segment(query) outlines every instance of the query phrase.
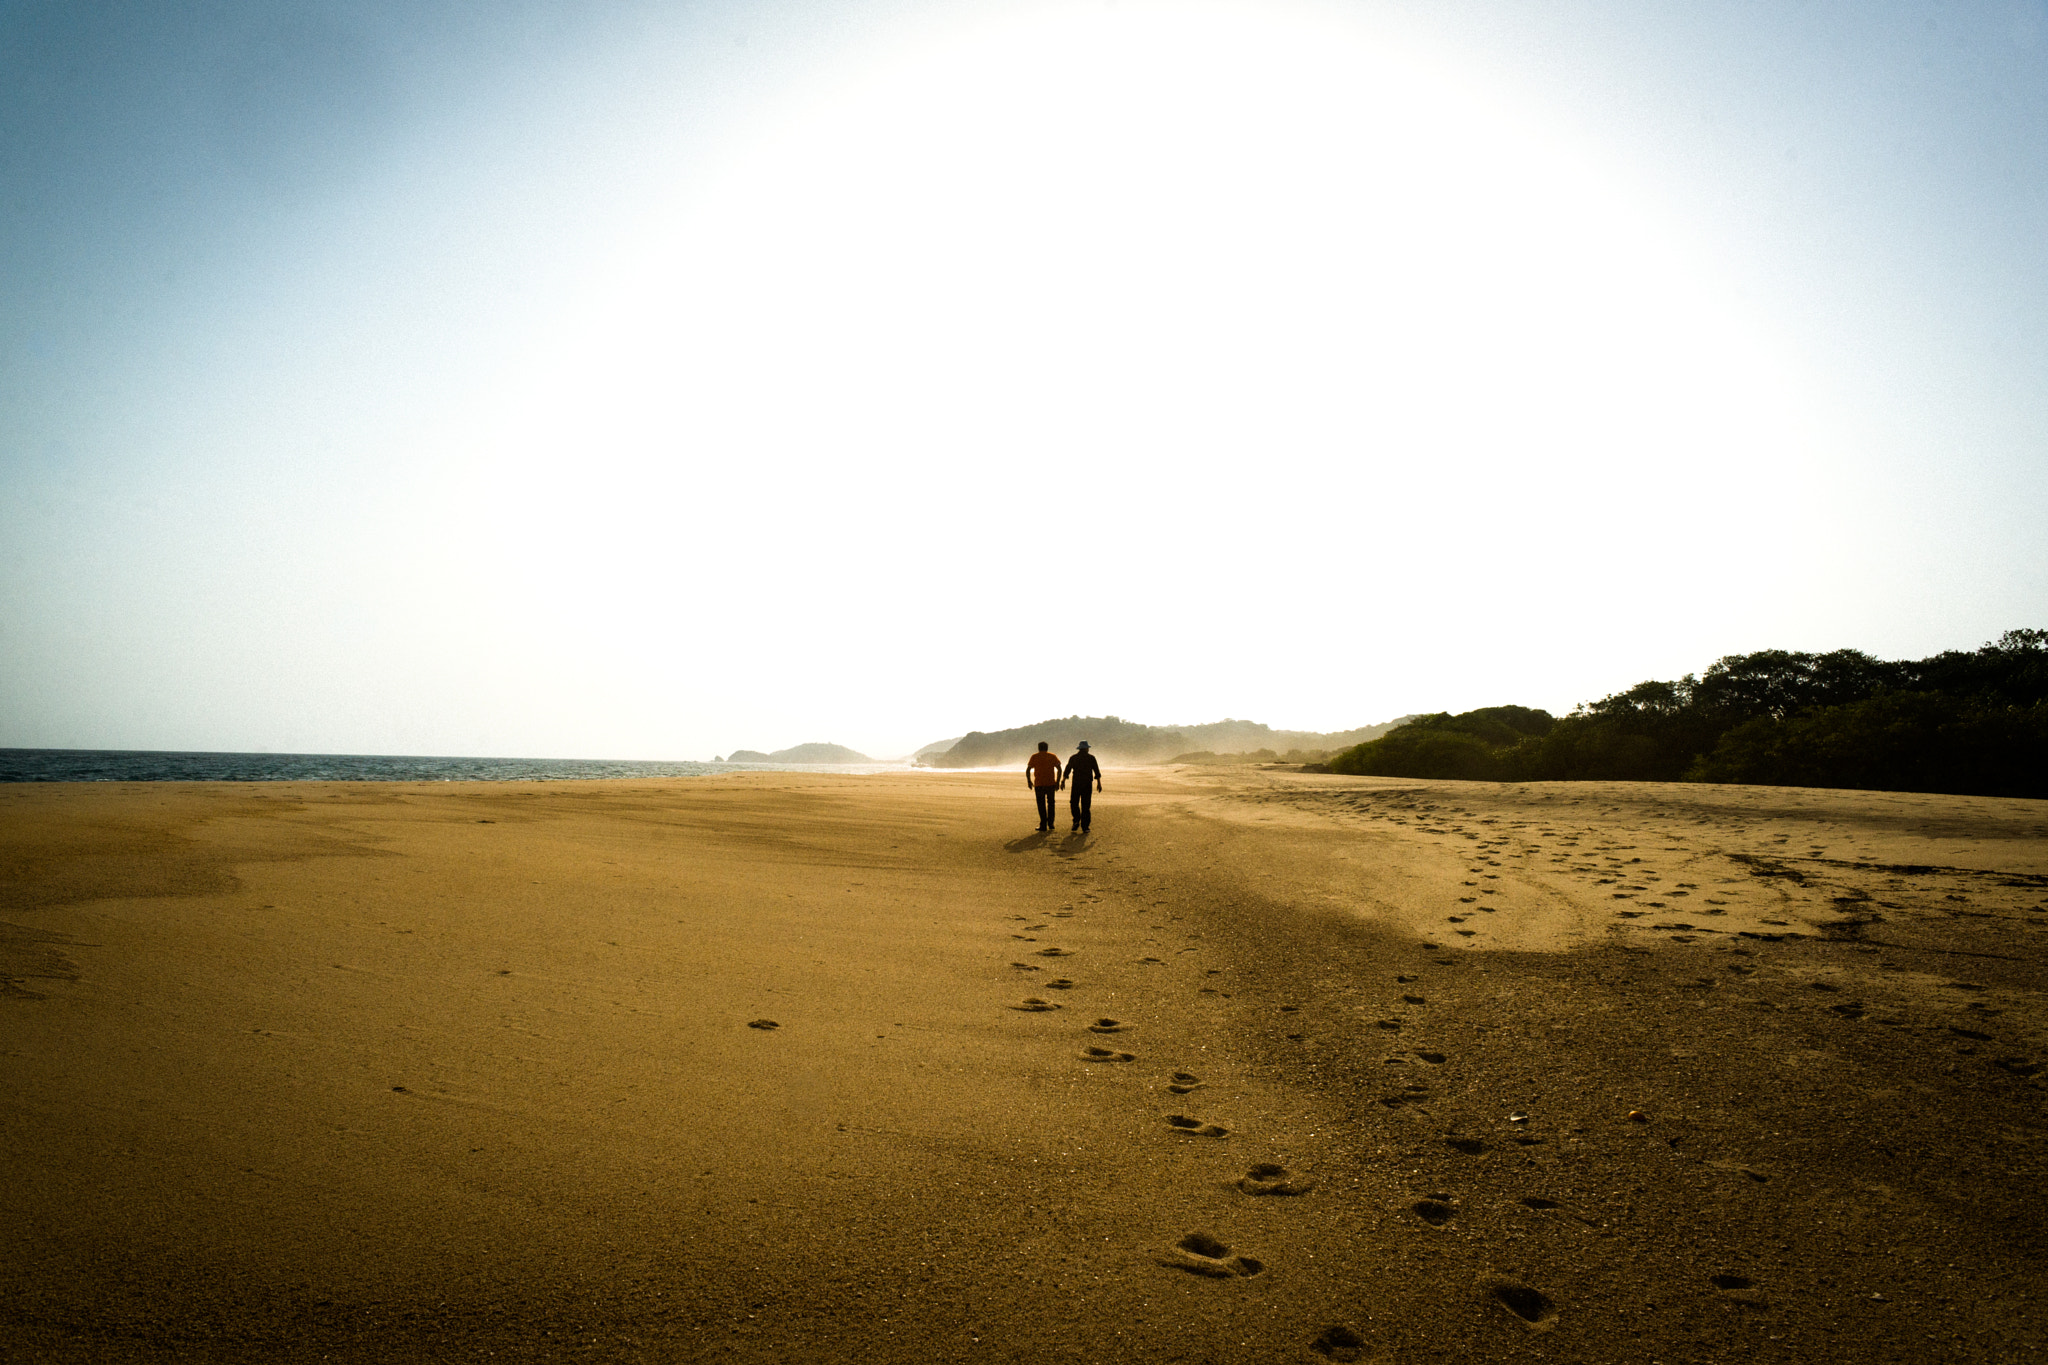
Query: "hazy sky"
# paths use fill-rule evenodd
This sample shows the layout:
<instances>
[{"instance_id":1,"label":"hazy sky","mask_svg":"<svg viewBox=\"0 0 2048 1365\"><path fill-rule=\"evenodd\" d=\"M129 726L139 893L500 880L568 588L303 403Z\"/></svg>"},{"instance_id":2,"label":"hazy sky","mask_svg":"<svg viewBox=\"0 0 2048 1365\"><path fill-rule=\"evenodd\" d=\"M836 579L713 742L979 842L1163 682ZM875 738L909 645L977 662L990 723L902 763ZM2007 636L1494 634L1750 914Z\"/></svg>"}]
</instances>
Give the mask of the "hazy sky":
<instances>
[{"instance_id":1,"label":"hazy sky","mask_svg":"<svg viewBox=\"0 0 2048 1365\"><path fill-rule=\"evenodd\" d=\"M1907 4L1855 0L1350 0L637 4L383 0L0 4L0 745L686 758L827 739L886 756L947 735L1080 711L1164 723L1243 717L1314 730L1507 701L1557 709L1751 648L1843 648L1914 657L2048 619L2048 0Z\"/></svg>"}]
</instances>

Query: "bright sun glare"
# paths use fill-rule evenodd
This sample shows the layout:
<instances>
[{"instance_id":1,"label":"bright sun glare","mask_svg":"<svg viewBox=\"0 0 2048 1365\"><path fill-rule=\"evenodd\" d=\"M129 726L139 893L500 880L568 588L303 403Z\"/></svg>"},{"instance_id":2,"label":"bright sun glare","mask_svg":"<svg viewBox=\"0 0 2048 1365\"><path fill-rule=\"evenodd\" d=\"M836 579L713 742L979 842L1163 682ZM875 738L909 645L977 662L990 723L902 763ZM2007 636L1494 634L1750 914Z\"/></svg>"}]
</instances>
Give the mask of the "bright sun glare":
<instances>
[{"instance_id":1,"label":"bright sun glare","mask_svg":"<svg viewBox=\"0 0 2048 1365\"><path fill-rule=\"evenodd\" d=\"M1692 612L1752 613L1782 564L1743 555L1814 512L1814 439L1766 342L1657 217L1566 139L1417 53L1316 5L1175 2L1046 7L897 40L811 80L711 159L682 167L671 213L639 228L534 360L442 435L490 471L478 517L513 560L536 526L589 525L612 566L664 572L664 527L690 523L696 557L739 552L761 525L792 538L876 526L1020 536L1027 514L1062 519L1077 501L1105 528L1350 528L1342 537L1306 536L1257 564L1192 553L1163 577L1142 533L1118 553L1123 586L1163 638L1238 609L1284 629L1328 621L1332 583L1354 593L1364 553L1379 565L1450 539L1466 551L1435 566L1441 591L1599 589L1624 608L1653 590L1615 567L1709 532L1729 565L1711 603L1661 582L1662 603ZM880 536L819 574L765 564L744 602L702 604L708 630L772 607L829 632L841 608L915 587L919 611L946 611L1030 586L1034 568L1004 553L933 575L914 541ZM607 612L584 595L577 619L601 629ZM1391 599L1375 606L1391 622L1423 607Z\"/></svg>"}]
</instances>

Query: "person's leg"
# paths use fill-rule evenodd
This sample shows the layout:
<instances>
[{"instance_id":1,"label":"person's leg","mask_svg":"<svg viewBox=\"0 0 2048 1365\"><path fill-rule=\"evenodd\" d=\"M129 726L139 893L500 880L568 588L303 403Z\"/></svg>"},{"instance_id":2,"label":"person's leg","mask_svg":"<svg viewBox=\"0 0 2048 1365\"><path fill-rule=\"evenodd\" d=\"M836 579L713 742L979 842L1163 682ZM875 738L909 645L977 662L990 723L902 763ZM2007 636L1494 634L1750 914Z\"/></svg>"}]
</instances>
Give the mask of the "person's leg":
<instances>
[{"instance_id":1,"label":"person's leg","mask_svg":"<svg viewBox=\"0 0 2048 1365\"><path fill-rule=\"evenodd\" d=\"M1056 823L1056 788L1049 786L1039 786L1034 789L1040 830L1048 830L1054 828Z\"/></svg>"},{"instance_id":2,"label":"person's leg","mask_svg":"<svg viewBox=\"0 0 2048 1365\"><path fill-rule=\"evenodd\" d=\"M1079 824L1082 831L1087 832L1091 824L1092 810L1092 785L1085 784L1080 788L1079 815Z\"/></svg>"},{"instance_id":3,"label":"person's leg","mask_svg":"<svg viewBox=\"0 0 2048 1365\"><path fill-rule=\"evenodd\" d=\"M1070 786L1070 810L1072 827L1077 830L1082 826L1082 804L1086 789L1084 784L1074 781Z\"/></svg>"}]
</instances>

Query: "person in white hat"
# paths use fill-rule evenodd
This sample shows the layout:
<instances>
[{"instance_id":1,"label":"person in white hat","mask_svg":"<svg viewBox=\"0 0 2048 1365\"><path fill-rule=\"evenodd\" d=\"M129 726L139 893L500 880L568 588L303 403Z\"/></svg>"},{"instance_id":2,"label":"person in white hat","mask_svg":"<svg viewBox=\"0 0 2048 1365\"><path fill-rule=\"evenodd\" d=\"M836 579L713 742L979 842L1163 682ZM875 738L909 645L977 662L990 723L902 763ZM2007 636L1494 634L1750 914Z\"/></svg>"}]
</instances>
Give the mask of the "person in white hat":
<instances>
[{"instance_id":1,"label":"person in white hat","mask_svg":"<svg viewBox=\"0 0 2048 1365\"><path fill-rule=\"evenodd\" d=\"M1102 789L1101 767L1091 753L1089 743L1084 740L1079 742L1076 753L1067 761L1062 777L1062 785L1071 785L1069 802L1073 829L1078 832L1087 833L1090 826L1092 795Z\"/></svg>"}]
</instances>

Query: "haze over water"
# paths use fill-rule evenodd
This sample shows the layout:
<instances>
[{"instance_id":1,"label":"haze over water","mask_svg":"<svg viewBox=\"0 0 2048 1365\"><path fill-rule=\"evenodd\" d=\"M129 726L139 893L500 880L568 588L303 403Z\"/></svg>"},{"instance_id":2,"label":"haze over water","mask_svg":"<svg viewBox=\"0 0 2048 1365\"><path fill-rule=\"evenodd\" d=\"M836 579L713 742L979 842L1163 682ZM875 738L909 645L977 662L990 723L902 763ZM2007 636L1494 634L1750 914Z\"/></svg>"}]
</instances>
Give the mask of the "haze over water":
<instances>
[{"instance_id":1,"label":"haze over water","mask_svg":"<svg viewBox=\"0 0 2048 1365\"><path fill-rule=\"evenodd\" d=\"M277 781L543 781L677 777L749 771L868 773L901 770L904 763L826 764L730 763L511 758L0 749L0 782Z\"/></svg>"}]
</instances>

